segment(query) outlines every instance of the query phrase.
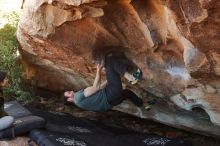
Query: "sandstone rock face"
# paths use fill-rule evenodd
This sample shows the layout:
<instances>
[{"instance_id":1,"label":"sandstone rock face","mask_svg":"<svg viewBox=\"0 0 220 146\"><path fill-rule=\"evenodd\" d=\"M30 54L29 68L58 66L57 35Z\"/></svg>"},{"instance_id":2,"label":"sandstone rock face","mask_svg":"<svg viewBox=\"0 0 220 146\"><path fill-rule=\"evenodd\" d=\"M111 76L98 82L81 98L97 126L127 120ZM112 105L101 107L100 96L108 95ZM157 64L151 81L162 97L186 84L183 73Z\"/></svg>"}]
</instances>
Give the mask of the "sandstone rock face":
<instances>
[{"instance_id":1,"label":"sandstone rock face","mask_svg":"<svg viewBox=\"0 0 220 146\"><path fill-rule=\"evenodd\" d=\"M142 69L143 73L143 80L136 86L131 86L124 82L125 85L133 90L145 100L156 98L159 102L149 111L143 111L126 101L114 109L133 114L142 118L146 118L161 122L170 125L186 129L192 129L196 132L202 132L211 135L220 136L220 53L219 49L220 43L220 2L217 0L183 0L179 1L175 0L96 0L25 0L23 7L24 12L19 24L17 32L17 38L21 46L20 51L22 55L22 61L25 68L25 79L34 80L37 86L52 90L61 91L68 89L78 90L87 86L91 85L95 75L94 54L99 54L106 51L106 46L121 46L115 47L114 51L123 52L127 57L131 61ZM208 114L208 116L194 111L193 108L199 108Z\"/></svg>"}]
</instances>

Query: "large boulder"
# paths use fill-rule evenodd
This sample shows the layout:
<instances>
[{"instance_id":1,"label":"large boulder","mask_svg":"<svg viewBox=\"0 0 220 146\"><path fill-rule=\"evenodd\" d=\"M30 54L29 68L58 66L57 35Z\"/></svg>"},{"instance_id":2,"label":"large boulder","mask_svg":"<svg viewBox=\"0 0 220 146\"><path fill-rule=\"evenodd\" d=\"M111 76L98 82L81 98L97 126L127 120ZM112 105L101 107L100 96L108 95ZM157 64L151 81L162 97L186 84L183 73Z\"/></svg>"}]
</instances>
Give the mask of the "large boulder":
<instances>
[{"instance_id":1,"label":"large boulder","mask_svg":"<svg viewBox=\"0 0 220 146\"><path fill-rule=\"evenodd\" d=\"M60 91L67 89L71 89L78 90L92 84L95 74L95 64L92 62L97 54L108 51L109 46L121 46L115 47L114 51L123 52L127 57L131 61L142 69L143 73L143 79L137 86L132 86L124 82L125 86L132 89L145 100L156 98L159 102L149 111L143 111L128 102L125 102L114 108L140 117L151 119L170 125L188 130L192 129L196 132L201 132L209 135L220 136L220 53L219 49L220 43L220 2L216 0L132 0L52 0L25 0L23 7L23 15L20 20L17 32L17 38L20 44L20 51L25 71L25 78L35 82L37 86L51 90Z\"/></svg>"}]
</instances>

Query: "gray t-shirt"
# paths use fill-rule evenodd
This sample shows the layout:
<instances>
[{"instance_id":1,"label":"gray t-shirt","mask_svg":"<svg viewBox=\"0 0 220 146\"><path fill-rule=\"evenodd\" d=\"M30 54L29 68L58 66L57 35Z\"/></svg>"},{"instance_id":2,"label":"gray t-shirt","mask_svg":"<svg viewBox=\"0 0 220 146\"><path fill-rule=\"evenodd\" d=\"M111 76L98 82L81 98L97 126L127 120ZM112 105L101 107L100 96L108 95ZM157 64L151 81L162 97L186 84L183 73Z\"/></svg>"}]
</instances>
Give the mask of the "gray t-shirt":
<instances>
[{"instance_id":1,"label":"gray t-shirt","mask_svg":"<svg viewBox=\"0 0 220 146\"><path fill-rule=\"evenodd\" d=\"M111 109L113 106L108 103L106 93L104 89L102 89L98 91L92 95L88 97L86 97L84 96L84 92L85 91L81 90L75 93L74 98L74 103L79 107L86 110L93 111L101 111Z\"/></svg>"}]
</instances>

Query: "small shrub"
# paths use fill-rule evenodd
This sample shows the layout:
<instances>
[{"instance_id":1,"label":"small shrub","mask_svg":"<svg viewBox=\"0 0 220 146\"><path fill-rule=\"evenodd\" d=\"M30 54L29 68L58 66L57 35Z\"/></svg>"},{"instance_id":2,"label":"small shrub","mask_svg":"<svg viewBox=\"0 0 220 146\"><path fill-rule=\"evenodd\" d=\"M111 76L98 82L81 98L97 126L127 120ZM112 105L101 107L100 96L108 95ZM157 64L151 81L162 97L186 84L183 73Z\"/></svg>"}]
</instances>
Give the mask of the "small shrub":
<instances>
[{"instance_id":1,"label":"small shrub","mask_svg":"<svg viewBox=\"0 0 220 146\"><path fill-rule=\"evenodd\" d=\"M0 69L7 71L9 74L10 86L8 89L4 90L4 95L7 97L11 96L16 98L16 99L25 103L28 103L32 101L33 93L28 91L30 88L28 89L24 86L22 78L22 66L20 63L20 57L18 51L18 45L15 34L16 32L16 28L18 21L18 16L16 13L12 13L8 15L4 15L4 17L8 19L8 23L4 27L0 29Z\"/></svg>"}]
</instances>

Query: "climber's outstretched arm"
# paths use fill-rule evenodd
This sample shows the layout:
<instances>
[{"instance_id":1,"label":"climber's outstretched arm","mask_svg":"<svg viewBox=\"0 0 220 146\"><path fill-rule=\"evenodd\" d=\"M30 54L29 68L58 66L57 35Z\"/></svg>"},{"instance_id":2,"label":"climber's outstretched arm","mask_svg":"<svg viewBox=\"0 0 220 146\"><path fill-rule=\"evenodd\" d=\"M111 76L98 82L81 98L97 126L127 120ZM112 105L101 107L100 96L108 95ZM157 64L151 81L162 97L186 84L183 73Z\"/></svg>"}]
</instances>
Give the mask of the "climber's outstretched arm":
<instances>
[{"instance_id":1,"label":"climber's outstretched arm","mask_svg":"<svg viewBox=\"0 0 220 146\"><path fill-rule=\"evenodd\" d=\"M87 97L91 96L92 95L98 91L99 90L103 88L100 88L104 85L101 85L101 73L103 66L102 64L98 64L97 66L97 70L96 75L94 82L92 86L88 87L85 89L84 90L84 96Z\"/></svg>"}]
</instances>

